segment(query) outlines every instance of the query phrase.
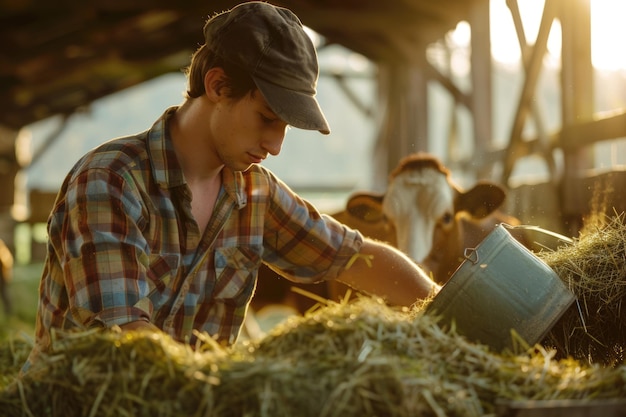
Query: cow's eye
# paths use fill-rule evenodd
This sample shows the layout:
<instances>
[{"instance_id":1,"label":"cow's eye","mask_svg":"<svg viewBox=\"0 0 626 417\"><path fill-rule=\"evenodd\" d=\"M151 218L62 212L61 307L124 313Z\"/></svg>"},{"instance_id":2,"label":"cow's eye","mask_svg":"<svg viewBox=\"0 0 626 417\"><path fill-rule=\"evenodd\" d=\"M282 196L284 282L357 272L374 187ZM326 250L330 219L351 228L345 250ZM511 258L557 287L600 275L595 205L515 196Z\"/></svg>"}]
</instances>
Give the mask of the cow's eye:
<instances>
[{"instance_id":1,"label":"cow's eye","mask_svg":"<svg viewBox=\"0 0 626 417\"><path fill-rule=\"evenodd\" d=\"M446 212L441 218L441 223L443 227L449 226L453 223L454 217L452 213L448 212Z\"/></svg>"}]
</instances>

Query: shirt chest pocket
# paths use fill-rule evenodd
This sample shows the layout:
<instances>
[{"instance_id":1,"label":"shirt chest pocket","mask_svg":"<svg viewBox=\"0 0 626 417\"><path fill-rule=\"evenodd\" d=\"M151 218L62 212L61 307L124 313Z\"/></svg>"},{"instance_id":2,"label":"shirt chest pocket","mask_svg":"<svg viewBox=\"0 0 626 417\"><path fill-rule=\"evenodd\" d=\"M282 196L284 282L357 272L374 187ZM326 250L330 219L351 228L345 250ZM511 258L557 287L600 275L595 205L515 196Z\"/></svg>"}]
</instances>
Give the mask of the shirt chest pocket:
<instances>
[{"instance_id":1,"label":"shirt chest pocket","mask_svg":"<svg viewBox=\"0 0 626 417\"><path fill-rule=\"evenodd\" d=\"M248 299L251 297L255 286L255 278L262 260L262 246L241 246L239 247L226 247L216 249L214 261L215 263L216 281L213 290L213 297L219 299L231 299L241 297Z\"/></svg>"}]
</instances>

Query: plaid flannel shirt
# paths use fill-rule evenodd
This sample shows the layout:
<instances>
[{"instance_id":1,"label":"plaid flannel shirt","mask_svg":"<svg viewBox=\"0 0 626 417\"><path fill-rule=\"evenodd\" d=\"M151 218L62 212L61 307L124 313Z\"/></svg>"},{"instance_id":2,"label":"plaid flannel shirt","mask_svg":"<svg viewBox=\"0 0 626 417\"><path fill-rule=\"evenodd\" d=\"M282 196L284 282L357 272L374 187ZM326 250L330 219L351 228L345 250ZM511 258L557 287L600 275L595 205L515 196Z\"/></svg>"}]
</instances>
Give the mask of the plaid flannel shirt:
<instances>
[{"instance_id":1,"label":"plaid flannel shirt","mask_svg":"<svg viewBox=\"0 0 626 417\"><path fill-rule=\"evenodd\" d=\"M256 276L261 262L266 262L279 269L296 281L311 282L335 278L362 243L362 235L319 213L261 165L254 165L244 173L223 169L221 190L211 219L205 232L201 233L191 213L191 195L168 135L167 120L175 108L169 108L150 130L139 134L106 142L80 159L66 177L48 222L48 253L42 278L36 333L37 349L48 349L52 328L63 330L97 326L108 327L138 320L151 322L177 340L193 343L193 329L208 333L223 343L232 343L236 340L256 284Z\"/></svg>"}]
</instances>

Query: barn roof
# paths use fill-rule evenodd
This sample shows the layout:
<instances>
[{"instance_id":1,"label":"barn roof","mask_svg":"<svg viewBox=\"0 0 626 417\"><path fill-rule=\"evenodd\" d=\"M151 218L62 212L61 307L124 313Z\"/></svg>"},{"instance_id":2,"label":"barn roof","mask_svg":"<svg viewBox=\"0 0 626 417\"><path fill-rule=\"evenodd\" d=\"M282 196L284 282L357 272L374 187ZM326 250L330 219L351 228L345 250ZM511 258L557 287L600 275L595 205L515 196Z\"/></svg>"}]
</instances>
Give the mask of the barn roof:
<instances>
[{"instance_id":1,"label":"barn roof","mask_svg":"<svg viewBox=\"0 0 626 417\"><path fill-rule=\"evenodd\" d=\"M59 114L70 114L97 99L172 71L178 71L188 64L191 53L202 41L201 27L209 15L229 8L242 1L228 0L194 0L176 1L154 0L60 0L52 2L40 2L33 0L8 0L2 2L0 8L0 37L4 46L0 49L0 125L15 130L46 117ZM304 24L322 35L328 43L340 44L375 61L389 61L411 59L412 54L421 55L427 45L441 38L460 21L467 19L473 5L489 0L281 0L274 3L291 9L300 16Z\"/></svg>"}]
</instances>

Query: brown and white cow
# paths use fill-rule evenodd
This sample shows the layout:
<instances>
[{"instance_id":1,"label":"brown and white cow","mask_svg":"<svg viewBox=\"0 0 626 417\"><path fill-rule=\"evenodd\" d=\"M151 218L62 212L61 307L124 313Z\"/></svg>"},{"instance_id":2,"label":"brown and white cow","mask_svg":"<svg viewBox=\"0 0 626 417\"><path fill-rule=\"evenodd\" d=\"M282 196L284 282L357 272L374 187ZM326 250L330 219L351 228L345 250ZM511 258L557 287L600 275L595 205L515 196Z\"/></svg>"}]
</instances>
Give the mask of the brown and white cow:
<instances>
[{"instance_id":1,"label":"brown and white cow","mask_svg":"<svg viewBox=\"0 0 626 417\"><path fill-rule=\"evenodd\" d=\"M386 192L381 195L362 193L353 195L348 202L346 210L351 214L344 222L349 225L352 217L369 223L368 227L380 229L387 223L386 230L394 230L394 235L382 238L400 249L425 268L438 283L445 283L464 259L465 248L475 248L500 222L518 226L519 220L498 210L505 200L505 190L497 184L489 181L479 181L470 189L464 190L452 180L450 171L432 154L416 153L405 157L391 173ZM525 243L523 233L512 231L516 238Z\"/></svg>"},{"instance_id":2,"label":"brown and white cow","mask_svg":"<svg viewBox=\"0 0 626 417\"><path fill-rule=\"evenodd\" d=\"M464 259L465 249L475 247L500 223L519 224L518 220L497 210L504 201L506 194L502 187L492 182L481 181L465 191L452 180L450 171L432 154L416 153L405 157L389 176L388 188L384 194L377 194L364 192L353 194L349 199L344 210L331 216L347 225L359 230L366 236L389 243L401 250L425 268L438 283L445 283ZM287 287L296 286L326 298L337 299L345 293L346 287L335 283L330 285L320 284L299 285L278 277L266 267L260 269L258 285L253 307L262 305L271 293L276 301L288 291ZM298 310L303 311L315 304L315 300L304 300L300 297L294 297L300 300L295 304Z\"/></svg>"}]
</instances>

